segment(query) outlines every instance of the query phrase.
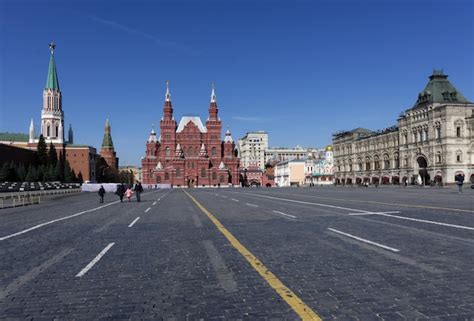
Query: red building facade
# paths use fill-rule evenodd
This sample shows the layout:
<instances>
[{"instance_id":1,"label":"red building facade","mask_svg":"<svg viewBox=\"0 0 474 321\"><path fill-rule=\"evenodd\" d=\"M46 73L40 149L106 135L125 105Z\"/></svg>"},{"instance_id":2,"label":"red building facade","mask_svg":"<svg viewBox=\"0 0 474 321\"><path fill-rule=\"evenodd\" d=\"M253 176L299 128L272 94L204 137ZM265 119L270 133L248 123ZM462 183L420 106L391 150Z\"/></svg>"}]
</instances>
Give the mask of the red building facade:
<instances>
[{"instance_id":1,"label":"red building facade","mask_svg":"<svg viewBox=\"0 0 474 321\"><path fill-rule=\"evenodd\" d=\"M142 159L142 179L144 184L169 184L176 187L199 187L239 185L239 161L235 148L235 144L228 129L223 142L221 138L222 130L222 124L218 114L218 110L214 88L212 88L211 99L208 112L208 118L204 126L199 116L183 116L178 124L173 116L173 109L168 83L163 110L163 116L160 122L160 138L156 137L156 131L152 130L146 144L146 154Z\"/></svg>"}]
</instances>

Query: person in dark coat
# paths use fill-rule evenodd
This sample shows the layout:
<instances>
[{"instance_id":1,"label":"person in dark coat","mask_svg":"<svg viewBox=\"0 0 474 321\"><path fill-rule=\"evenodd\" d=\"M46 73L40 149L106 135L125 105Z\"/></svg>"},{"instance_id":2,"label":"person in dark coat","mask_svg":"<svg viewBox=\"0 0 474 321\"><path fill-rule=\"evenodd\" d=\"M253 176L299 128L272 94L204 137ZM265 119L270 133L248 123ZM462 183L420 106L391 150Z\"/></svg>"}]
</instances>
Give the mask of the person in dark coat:
<instances>
[{"instance_id":1,"label":"person in dark coat","mask_svg":"<svg viewBox=\"0 0 474 321\"><path fill-rule=\"evenodd\" d=\"M102 184L99 189L98 194L100 197L100 203L103 203L104 201L105 190Z\"/></svg>"},{"instance_id":2,"label":"person in dark coat","mask_svg":"<svg viewBox=\"0 0 474 321\"><path fill-rule=\"evenodd\" d=\"M138 181L135 185L134 192L135 190L137 202L140 202L141 200L140 195L143 191L143 188L140 181Z\"/></svg>"},{"instance_id":3,"label":"person in dark coat","mask_svg":"<svg viewBox=\"0 0 474 321\"><path fill-rule=\"evenodd\" d=\"M121 202L123 202L123 198L125 193L125 187L123 183L122 183L118 185L117 186L116 195L118 195Z\"/></svg>"},{"instance_id":4,"label":"person in dark coat","mask_svg":"<svg viewBox=\"0 0 474 321\"><path fill-rule=\"evenodd\" d=\"M464 179L464 174L457 174L455 177L455 181L458 186L458 194L462 194L462 190Z\"/></svg>"}]
</instances>

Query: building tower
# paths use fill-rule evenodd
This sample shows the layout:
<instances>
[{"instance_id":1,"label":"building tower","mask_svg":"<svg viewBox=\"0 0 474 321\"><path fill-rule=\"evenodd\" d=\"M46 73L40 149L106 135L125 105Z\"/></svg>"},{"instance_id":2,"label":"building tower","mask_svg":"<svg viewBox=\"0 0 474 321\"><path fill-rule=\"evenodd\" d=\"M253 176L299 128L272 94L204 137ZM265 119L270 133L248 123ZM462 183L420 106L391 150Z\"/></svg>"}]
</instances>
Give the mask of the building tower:
<instances>
[{"instance_id":1,"label":"building tower","mask_svg":"<svg viewBox=\"0 0 474 321\"><path fill-rule=\"evenodd\" d=\"M31 144L35 143L35 131L34 126L33 119L31 119L29 130L29 143Z\"/></svg>"},{"instance_id":2,"label":"building tower","mask_svg":"<svg viewBox=\"0 0 474 321\"><path fill-rule=\"evenodd\" d=\"M73 134L73 130L71 124L70 124L68 132L68 144L74 144Z\"/></svg>"},{"instance_id":3,"label":"building tower","mask_svg":"<svg viewBox=\"0 0 474 321\"><path fill-rule=\"evenodd\" d=\"M215 86L212 82L211 98L208 113L209 111L208 118L206 125L208 134L207 135L207 147L209 152L209 157L214 160L222 158L222 152L221 135L222 125L220 120L218 116L218 110L215 91Z\"/></svg>"},{"instance_id":4,"label":"building tower","mask_svg":"<svg viewBox=\"0 0 474 321\"><path fill-rule=\"evenodd\" d=\"M111 129L110 124L108 119L107 118L105 125L105 130L103 138L101 151L100 153L101 157L105 160L108 166L113 169L118 170L118 159L116 156L116 152L115 152L113 143L111 135Z\"/></svg>"},{"instance_id":5,"label":"building tower","mask_svg":"<svg viewBox=\"0 0 474 321\"><path fill-rule=\"evenodd\" d=\"M63 129L64 127L64 114L62 108L62 95L60 90L55 61L54 52L56 46L52 41L49 45L50 53L50 58L46 85L43 91L43 107L41 115L41 134L44 136L47 143L53 143L64 144L64 139Z\"/></svg>"},{"instance_id":6,"label":"building tower","mask_svg":"<svg viewBox=\"0 0 474 321\"><path fill-rule=\"evenodd\" d=\"M160 123L161 147L159 156L165 158L169 161L175 155L176 149L176 129L177 125L173 115L173 110L169 85L169 81L167 81L166 86L165 101L163 107L163 117Z\"/></svg>"}]
</instances>

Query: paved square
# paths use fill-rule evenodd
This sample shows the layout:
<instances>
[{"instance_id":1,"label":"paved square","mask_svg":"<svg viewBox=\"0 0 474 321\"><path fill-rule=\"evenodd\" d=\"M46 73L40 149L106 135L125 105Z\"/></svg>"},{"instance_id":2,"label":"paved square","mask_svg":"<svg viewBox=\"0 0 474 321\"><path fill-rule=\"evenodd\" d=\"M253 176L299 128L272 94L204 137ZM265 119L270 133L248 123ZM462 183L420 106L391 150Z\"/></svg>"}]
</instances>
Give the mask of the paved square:
<instances>
[{"instance_id":1,"label":"paved square","mask_svg":"<svg viewBox=\"0 0 474 321\"><path fill-rule=\"evenodd\" d=\"M105 204L99 204L96 194L81 194L52 199L38 205L0 210L0 319L158 320L279 320L310 319L341 320L474 320L474 215L474 192L470 190L459 196L454 189L324 187L326 188L250 189L231 188L146 191L141 202L119 203L114 195L107 194Z\"/></svg>"}]
</instances>

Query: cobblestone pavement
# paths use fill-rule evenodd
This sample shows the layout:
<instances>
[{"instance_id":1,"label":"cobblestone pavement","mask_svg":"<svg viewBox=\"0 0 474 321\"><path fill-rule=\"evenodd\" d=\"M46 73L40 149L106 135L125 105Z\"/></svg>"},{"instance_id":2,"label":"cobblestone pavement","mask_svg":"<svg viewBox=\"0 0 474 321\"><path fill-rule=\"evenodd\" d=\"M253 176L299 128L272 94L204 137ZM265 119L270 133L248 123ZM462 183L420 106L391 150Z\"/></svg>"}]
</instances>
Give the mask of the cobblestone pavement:
<instances>
[{"instance_id":1,"label":"cobblestone pavement","mask_svg":"<svg viewBox=\"0 0 474 321\"><path fill-rule=\"evenodd\" d=\"M115 195L106 195L106 204L99 204L96 194L80 194L51 199L38 205L0 210L0 320L129 320L298 320L302 314L274 289L266 276L261 275L235 243L230 243L225 233L230 234L299 299L324 320L474 320L474 191L468 190L459 196L454 189L325 187L321 188L255 189L226 188L216 189L190 189L185 192L179 189L145 192L141 202L117 202ZM197 203L221 222L214 223Z\"/></svg>"}]
</instances>

